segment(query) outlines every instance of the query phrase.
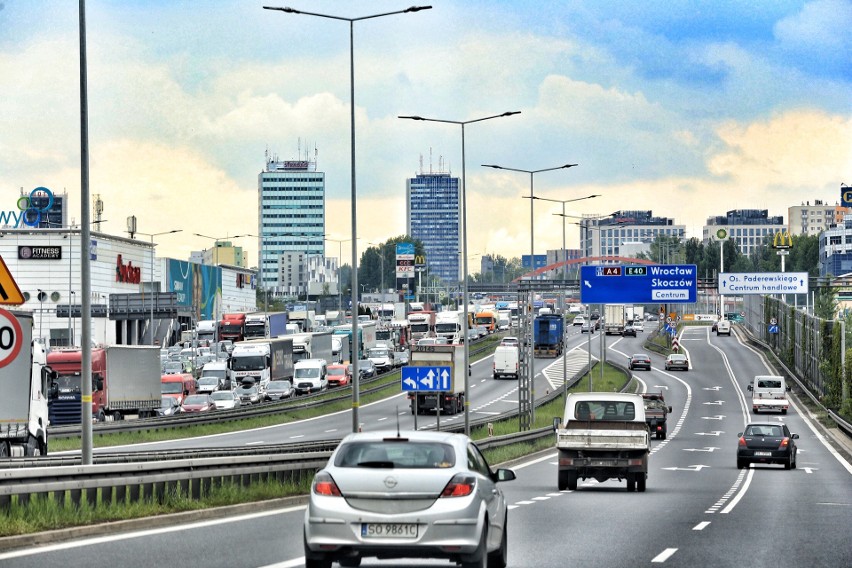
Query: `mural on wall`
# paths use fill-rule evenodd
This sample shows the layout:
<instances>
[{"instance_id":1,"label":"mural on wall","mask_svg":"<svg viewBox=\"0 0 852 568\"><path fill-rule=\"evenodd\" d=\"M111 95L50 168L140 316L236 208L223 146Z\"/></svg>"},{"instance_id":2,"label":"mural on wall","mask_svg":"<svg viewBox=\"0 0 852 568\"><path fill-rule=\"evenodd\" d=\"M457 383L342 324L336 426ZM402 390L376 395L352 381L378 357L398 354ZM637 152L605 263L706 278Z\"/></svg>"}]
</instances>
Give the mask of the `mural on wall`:
<instances>
[{"instance_id":1,"label":"mural on wall","mask_svg":"<svg viewBox=\"0 0 852 568\"><path fill-rule=\"evenodd\" d=\"M216 306L221 300L221 268L214 266L203 265L172 259L168 260L168 282L169 290L176 293L178 305L189 309L196 320L210 320L216 318Z\"/></svg>"}]
</instances>

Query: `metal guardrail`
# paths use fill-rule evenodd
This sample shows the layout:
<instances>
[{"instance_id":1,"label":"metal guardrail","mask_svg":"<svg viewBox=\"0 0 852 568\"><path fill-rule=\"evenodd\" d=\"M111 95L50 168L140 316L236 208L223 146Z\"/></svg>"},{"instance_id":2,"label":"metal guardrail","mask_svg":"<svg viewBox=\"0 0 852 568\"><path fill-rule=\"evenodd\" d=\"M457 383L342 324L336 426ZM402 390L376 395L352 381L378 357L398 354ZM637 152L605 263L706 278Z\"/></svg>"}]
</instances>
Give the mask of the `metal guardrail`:
<instances>
[{"instance_id":1,"label":"metal guardrail","mask_svg":"<svg viewBox=\"0 0 852 568\"><path fill-rule=\"evenodd\" d=\"M351 396L351 386L335 388L332 392L338 392L340 396L331 396L328 390L285 401L273 401L234 410L220 410L196 414L180 414L168 417L157 417L114 422L93 423L93 435L139 432L181 428L218 423L225 421L238 421L278 414L283 412L313 408L333 402L348 400ZM81 425L76 425L48 427L48 438L73 438L81 436ZM361 385L368 385L378 382L399 371L396 369L368 379L361 379ZM361 395L368 395L386 388L388 384L380 385L361 389ZM492 349L493 345L486 345L477 350L472 350L470 356L478 355ZM483 342L493 335L478 341Z\"/></svg>"},{"instance_id":2,"label":"metal guardrail","mask_svg":"<svg viewBox=\"0 0 852 568\"><path fill-rule=\"evenodd\" d=\"M80 456L46 456L36 460L28 458L7 460L0 469L0 510L9 510L13 507L26 507L33 497L42 496L64 503L67 499L77 507L85 500L91 507L120 503L133 503L141 501L163 500L170 494L178 491L198 500L215 486L231 483L247 486L260 481L297 482L306 480L325 465L340 440L321 441L247 448L227 448L196 450L163 450L151 452L97 454L93 465L79 465ZM481 449L491 449L517 443L530 442L553 434L550 426L476 441ZM516 410L474 421L472 425L484 425L489 422L518 416ZM538 399L537 407L562 396L562 391L558 389ZM589 370L584 368L572 378L571 384L576 384ZM622 366L616 364L628 378L622 390L628 386L632 377ZM464 426L459 425L446 431L456 431ZM76 459L78 463L68 463Z\"/></svg>"},{"instance_id":3,"label":"metal guardrail","mask_svg":"<svg viewBox=\"0 0 852 568\"><path fill-rule=\"evenodd\" d=\"M807 387L799 378L777 355L770 346L755 336L746 328L735 326L735 331L743 334L746 341L756 344L766 351L771 354L776 363L783 369L787 376L794 380L801 390L809 397L813 404L825 412L846 435L852 437L852 425L832 410L824 406L821 402Z\"/></svg>"}]
</instances>

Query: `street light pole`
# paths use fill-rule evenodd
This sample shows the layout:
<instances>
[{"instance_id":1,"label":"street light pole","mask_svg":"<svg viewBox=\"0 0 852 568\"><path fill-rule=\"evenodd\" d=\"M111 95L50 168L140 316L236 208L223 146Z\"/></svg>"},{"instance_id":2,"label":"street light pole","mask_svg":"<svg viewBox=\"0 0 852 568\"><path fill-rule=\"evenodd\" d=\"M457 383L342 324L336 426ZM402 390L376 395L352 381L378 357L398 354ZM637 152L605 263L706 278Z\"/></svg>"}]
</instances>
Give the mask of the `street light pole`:
<instances>
[{"instance_id":1,"label":"street light pole","mask_svg":"<svg viewBox=\"0 0 852 568\"><path fill-rule=\"evenodd\" d=\"M356 182L355 139L355 109L354 52L354 23L358 21L392 15L417 12L423 10L431 9L431 6L413 6L403 10L377 14L355 18L349 18L325 14L301 11L286 7L277 7L263 6L264 9L281 11L287 13L307 15L349 22L350 50L350 129L351 151L350 155L351 169L351 230L352 252L351 287L352 317L351 342L353 347L352 352L353 387L352 402L352 431L357 433L360 429L359 414L360 401L359 350L357 310L358 302L357 249L357 222L356 207L357 203Z\"/></svg>"},{"instance_id":2,"label":"street light pole","mask_svg":"<svg viewBox=\"0 0 852 568\"><path fill-rule=\"evenodd\" d=\"M463 281L463 308L464 364L465 373L464 380L464 418L465 434L470 435L469 398L470 391L469 360L468 321L469 316L467 243L466 179L465 150L465 125L482 121L519 114L521 111L509 111L501 114L465 121L461 121L427 118L416 116L401 116L397 118L461 125L462 163L462 185L461 189L462 203L462 210L461 223L462 227Z\"/></svg>"},{"instance_id":3,"label":"street light pole","mask_svg":"<svg viewBox=\"0 0 852 568\"><path fill-rule=\"evenodd\" d=\"M137 231L138 234L150 236L151 250L150 276L151 296L150 322L149 322L151 341L151 345L154 345L155 338L154 333L154 304L155 300L154 285L154 263L155 259L154 248L154 237L169 234L177 233L182 231L182 229L173 229L173 230L155 233L151 234Z\"/></svg>"}]
</instances>

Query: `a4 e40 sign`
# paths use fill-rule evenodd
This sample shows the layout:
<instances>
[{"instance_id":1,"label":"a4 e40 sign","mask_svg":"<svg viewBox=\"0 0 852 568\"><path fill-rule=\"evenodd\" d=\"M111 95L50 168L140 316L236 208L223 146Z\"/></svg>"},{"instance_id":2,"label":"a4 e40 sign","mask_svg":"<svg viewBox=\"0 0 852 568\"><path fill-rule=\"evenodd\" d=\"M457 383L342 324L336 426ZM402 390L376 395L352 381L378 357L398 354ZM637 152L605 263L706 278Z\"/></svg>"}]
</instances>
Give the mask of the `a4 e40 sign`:
<instances>
[{"instance_id":1,"label":"a4 e40 sign","mask_svg":"<svg viewBox=\"0 0 852 568\"><path fill-rule=\"evenodd\" d=\"M634 266L602 265L600 266L582 266L580 276L581 302L585 304L689 303L695 303L697 295L697 265L650 265Z\"/></svg>"}]
</instances>

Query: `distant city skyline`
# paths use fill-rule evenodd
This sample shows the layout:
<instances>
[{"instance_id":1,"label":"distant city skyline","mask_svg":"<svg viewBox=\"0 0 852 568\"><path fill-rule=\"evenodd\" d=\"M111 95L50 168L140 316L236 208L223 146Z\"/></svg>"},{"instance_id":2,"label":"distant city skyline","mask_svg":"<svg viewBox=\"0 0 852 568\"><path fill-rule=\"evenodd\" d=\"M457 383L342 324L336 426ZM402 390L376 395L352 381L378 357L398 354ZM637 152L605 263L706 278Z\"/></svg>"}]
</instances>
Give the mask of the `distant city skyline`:
<instances>
[{"instance_id":1,"label":"distant city skyline","mask_svg":"<svg viewBox=\"0 0 852 568\"><path fill-rule=\"evenodd\" d=\"M530 253L529 179L520 173L482 168L482 163L531 170L577 162L578 167L535 175L534 190L539 196L562 200L596 193L602 197L571 204L570 214L606 214L618 210L651 210L684 226L686 237L700 237L707 218L735 209L765 209L788 220L788 207L819 200L832 205L840 199L840 183L851 183L852 145L852 66L844 40L852 26L852 4L839 0L749 4L722 1L702 10L693 2L559 2L456 0L434 4L432 10L358 22L354 44L359 248L405 233L405 181L437 164L454 176L462 176L459 128L397 119L401 114L462 121L514 110L521 115L469 125L465 130L467 198L469 255L494 253L510 258ZM126 217L135 215L139 231L153 233L181 228L181 233L158 238L157 255L182 258L211 244L194 233L222 236L258 233L257 179L267 151L284 160L315 159L326 180L326 232L333 240L350 238L349 33L341 22L274 12L233 0L210 0L202 11L192 4L130 0L118 3L87 2L90 192L102 196L104 232L125 236ZM0 3L0 130L0 210L13 209L21 188L47 187L68 195L68 222L80 222L79 52L77 3L11 2ZM408 4L388 1L295 1L293 8L352 17L403 9ZM561 207L556 203L535 202L535 254L562 247ZM257 264L257 238L233 239ZM579 227L567 231L567 248L579 248Z\"/></svg>"}]
</instances>

